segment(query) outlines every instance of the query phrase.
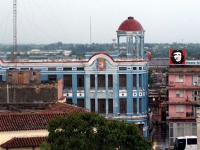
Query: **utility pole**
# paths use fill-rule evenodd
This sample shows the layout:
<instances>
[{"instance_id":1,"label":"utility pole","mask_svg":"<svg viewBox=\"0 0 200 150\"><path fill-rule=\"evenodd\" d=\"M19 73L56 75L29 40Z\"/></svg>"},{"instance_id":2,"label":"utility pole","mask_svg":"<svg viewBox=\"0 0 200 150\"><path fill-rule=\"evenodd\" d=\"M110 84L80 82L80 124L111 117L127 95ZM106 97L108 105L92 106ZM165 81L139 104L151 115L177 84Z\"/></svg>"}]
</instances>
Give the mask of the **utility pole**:
<instances>
[{"instance_id":1,"label":"utility pole","mask_svg":"<svg viewBox=\"0 0 200 150\"><path fill-rule=\"evenodd\" d=\"M17 45L17 0L13 0L13 59L12 57L13 61L16 61Z\"/></svg>"}]
</instances>

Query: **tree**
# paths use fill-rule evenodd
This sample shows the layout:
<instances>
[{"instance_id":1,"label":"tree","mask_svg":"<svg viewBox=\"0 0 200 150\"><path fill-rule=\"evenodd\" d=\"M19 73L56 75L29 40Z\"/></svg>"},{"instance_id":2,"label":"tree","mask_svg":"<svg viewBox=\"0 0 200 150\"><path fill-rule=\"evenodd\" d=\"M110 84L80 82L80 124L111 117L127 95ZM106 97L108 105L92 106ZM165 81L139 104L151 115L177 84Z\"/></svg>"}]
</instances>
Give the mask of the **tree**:
<instances>
[{"instance_id":1,"label":"tree","mask_svg":"<svg viewBox=\"0 0 200 150\"><path fill-rule=\"evenodd\" d=\"M122 121L112 120L108 120L96 113L73 113L69 114L67 118L58 118L55 120L53 120L49 123L48 128L49 134L47 138L47 142L52 150L110 150L116 150L116 148L123 150L129 150L127 149L136 150L151 150L152 144L148 139L141 136L138 129L138 125L131 123L127 123Z\"/></svg>"},{"instance_id":2,"label":"tree","mask_svg":"<svg viewBox=\"0 0 200 150\"><path fill-rule=\"evenodd\" d=\"M148 84L151 85L155 84L155 82L153 78L152 79L152 75L153 71L149 69L148 76Z\"/></svg>"}]
</instances>

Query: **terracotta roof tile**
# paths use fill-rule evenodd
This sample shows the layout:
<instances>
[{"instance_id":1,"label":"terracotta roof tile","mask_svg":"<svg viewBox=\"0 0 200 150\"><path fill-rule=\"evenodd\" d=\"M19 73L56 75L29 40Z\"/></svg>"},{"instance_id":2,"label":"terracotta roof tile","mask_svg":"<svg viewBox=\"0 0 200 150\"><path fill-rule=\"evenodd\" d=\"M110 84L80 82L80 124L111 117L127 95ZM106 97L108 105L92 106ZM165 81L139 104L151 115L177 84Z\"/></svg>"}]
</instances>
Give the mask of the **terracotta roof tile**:
<instances>
[{"instance_id":1,"label":"terracotta roof tile","mask_svg":"<svg viewBox=\"0 0 200 150\"><path fill-rule=\"evenodd\" d=\"M69 113L24 113L7 113L5 114L0 114L0 131L11 131L28 130L34 130L47 129L48 122L51 120L55 119L59 117L67 117L67 114Z\"/></svg>"},{"instance_id":2,"label":"terracotta roof tile","mask_svg":"<svg viewBox=\"0 0 200 150\"><path fill-rule=\"evenodd\" d=\"M71 105L72 104L62 103L56 103L52 105L43 111L41 111L42 113L47 112L64 112L68 113L77 112L88 112L88 110L84 108Z\"/></svg>"},{"instance_id":3,"label":"terracotta roof tile","mask_svg":"<svg viewBox=\"0 0 200 150\"><path fill-rule=\"evenodd\" d=\"M1 145L2 148L15 148L30 147L38 147L42 144L41 143L45 141L47 137L24 137L22 138L16 137L14 138L13 138L10 140L2 144Z\"/></svg>"},{"instance_id":4,"label":"terracotta roof tile","mask_svg":"<svg viewBox=\"0 0 200 150\"><path fill-rule=\"evenodd\" d=\"M69 104L63 103L55 103L48 108L44 110L37 113L24 112L22 113L0 113L0 131L11 131L30 130L34 130L47 129L48 123L50 121L59 117L68 117L66 116L70 113L77 112L88 112L86 109L79 107L74 106Z\"/></svg>"}]
</instances>

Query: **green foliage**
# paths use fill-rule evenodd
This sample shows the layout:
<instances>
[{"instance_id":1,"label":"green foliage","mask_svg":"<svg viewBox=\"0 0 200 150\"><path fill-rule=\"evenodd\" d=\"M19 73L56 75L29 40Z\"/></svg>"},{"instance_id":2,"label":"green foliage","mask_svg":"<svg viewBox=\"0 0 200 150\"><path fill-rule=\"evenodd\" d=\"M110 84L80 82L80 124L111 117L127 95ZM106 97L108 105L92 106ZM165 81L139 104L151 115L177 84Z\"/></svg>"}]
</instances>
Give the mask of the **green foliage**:
<instances>
[{"instance_id":1,"label":"green foliage","mask_svg":"<svg viewBox=\"0 0 200 150\"><path fill-rule=\"evenodd\" d=\"M148 84L152 85L156 83L155 82L153 78L152 77L152 72L153 74L152 70L149 69L148 76Z\"/></svg>"},{"instance_id":2,"label":"green foliage","mask_svg":"<svg viewBox=\"0 0 200 150\"><path fill-rule=\"evenodd\" d=\"M51 150L116 150L117 147L121 150L148 150L152 148L152 143L147 139L140 135L138 129L138 125L115 120L108 120L96 113L73 113L69 114L67 118L58 118L50 122L48 127L49 135L46 142L50 143Z\"/></svg>"},{"instance_id":3,"label":"green foliage","mask_svg":"<svg viewBox=\"0 0 200 150\"><path fill-rule=\"evenodd\" d=\"M46 142L42 142L40 146L40 150L50 150L50 145Z\"/></svg>"}]
</instances>

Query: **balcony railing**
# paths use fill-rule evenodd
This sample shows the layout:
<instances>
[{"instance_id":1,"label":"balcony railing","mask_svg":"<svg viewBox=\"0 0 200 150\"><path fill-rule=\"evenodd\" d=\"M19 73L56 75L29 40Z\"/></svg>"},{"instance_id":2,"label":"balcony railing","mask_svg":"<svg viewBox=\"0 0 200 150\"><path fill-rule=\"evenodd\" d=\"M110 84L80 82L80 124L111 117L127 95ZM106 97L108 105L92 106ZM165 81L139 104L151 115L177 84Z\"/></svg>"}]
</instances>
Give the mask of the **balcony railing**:
<instances>
[{"instance_id":1,"label":"balcony railing","mask_svg":"<svg viewBox=\"0 0 200 150\"><path fill-rule=\"evenodd\" d=\"M186 112L186 117L193 117L194 116L193 112Z\"/></svg>"},{"instance_id":2,"label":"balcony railing","mask_svg":"<svg viewBox=\"0 0 200 150\"><path fill-rule=\"evenodd\" d=\"M169 81L168 86L199 86L200 88L200 82L181 82Z\"/></svg>"}]
</instances>

